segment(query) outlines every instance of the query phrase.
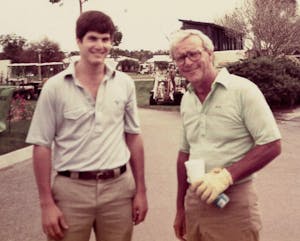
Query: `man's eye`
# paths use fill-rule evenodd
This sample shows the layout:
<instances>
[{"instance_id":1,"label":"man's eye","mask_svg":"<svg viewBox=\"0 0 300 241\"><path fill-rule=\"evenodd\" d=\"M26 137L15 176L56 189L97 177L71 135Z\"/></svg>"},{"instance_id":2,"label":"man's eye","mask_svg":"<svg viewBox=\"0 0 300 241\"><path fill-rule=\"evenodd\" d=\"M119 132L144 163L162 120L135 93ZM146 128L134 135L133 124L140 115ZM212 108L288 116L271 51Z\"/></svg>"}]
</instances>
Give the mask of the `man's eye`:
<instances>
[{"instance_id":1,"label":"man's eye","mask_svg":"<svg viewBox=\"0 0 300 241\"><path fill-rule=\"evenodd\" d=\"M186 57L186 55L181 55L183 56L180 56L176 59L179 61L183 61Z\"/></svg>"},{"instance_id":2,"label":"man's eye","mask_svg":"<svg viewBox=\"0 0 300 241\"><path fill-rule=\"evenodd\" d=\"M103 38L102 41L105 42L109 42L110 40L110 38Z\"/></svg>"},{"instance_id":3,"label":"man's eye","mask_svg":"<svg viewBox=\"0 0 300 241\"><path fill-rule=\"evenodd\" d=\"M97 41L97 37L91 36L88 38L90 41Z\"/></svg>"},{"instance_id":4,"label":"man's eye","mask_svg":"<svg viewBox=\"0 0 300 241\"><path fill-rule=\"evenodd\" d=\"M194 57L198 56L199 53L197 52L189 52L188 55L190 57Z\"/></svg>"}]
</instances>

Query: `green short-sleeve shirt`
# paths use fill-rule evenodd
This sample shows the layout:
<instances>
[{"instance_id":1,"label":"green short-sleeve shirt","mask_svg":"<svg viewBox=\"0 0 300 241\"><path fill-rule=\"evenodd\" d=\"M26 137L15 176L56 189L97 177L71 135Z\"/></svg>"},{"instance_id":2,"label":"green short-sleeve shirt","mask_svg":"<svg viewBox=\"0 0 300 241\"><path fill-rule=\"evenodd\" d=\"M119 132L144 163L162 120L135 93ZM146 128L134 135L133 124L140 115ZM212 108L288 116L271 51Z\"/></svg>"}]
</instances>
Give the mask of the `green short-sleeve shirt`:
<instances>
[{"instance_id":1,"label":"green short-sleeve shirt","mask_svg":"<svg viewBox=\"0 0 300 241\"><path fill-rule=\"evenodd\" d=\"M247 79L231 74L224 68L218 74L212 86L212 89L205 101L201 103L193 90L192 86L189 86L188 90L182 98L181 107L182 126L180 146L180 150L190 154L190 159L203 158L206 163L206 172L215 167L224 167L238 161L252 148L256 145L262 145L276 140L281 138L281 136L272 112L269 107L263 95L257 86Z\"/></svg>"}]
</instances>

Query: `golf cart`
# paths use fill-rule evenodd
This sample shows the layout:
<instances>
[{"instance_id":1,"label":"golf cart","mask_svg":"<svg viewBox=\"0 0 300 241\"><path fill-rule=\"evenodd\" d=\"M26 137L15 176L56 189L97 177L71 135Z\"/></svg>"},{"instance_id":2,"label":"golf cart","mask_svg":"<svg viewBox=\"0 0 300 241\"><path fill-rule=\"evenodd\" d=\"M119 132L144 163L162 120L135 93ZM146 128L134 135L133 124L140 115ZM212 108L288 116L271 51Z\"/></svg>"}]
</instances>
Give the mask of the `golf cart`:
<instances>
[{"instance_id":1,"label":"golf cart","mask_svg":"<svg viewBox=\"0 0 300 241\"><path fill-rule=\"evenodd\" d=\"M163 105L179 105L181 101L181 99L186 90L186 80L182 77L177 75L175 72L170 71L166 74L158 73L157 72L154 78L154 84L153 88L150 92L149 104L152 105L162 104Z\"/></svg>"}]
</instances>

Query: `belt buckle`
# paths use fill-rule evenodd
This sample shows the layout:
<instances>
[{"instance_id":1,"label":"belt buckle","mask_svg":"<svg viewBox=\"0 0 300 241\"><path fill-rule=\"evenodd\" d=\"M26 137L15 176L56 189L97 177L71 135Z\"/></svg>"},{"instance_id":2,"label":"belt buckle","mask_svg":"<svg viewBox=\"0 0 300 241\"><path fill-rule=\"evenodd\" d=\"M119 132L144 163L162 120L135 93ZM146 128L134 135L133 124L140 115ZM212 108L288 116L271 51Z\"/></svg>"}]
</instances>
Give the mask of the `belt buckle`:
<instances>
[{"instance_id":1,"label":"belt buckle","mask_svg":"<svg viewBox=\"0 0 300 241\"><path fill-rule=\"evenodd\" d=\"M105 171L100 171L96 173L96 180L103 179L105 179L106 175Z\"/></svg>"},{"instance_id":2,"label":"belt buckle","mask_svg":"<svg viewBox=\"0 0 300 241\"><path fill-rule=\"evenodd\" d=\"M114 170L104 170L102 171L101 171L97 173L96 174L96 180L102 179L106 179L113 178L115 177L115 173Z\"/></svg>"},{"instance_id":3,"label":"belt buckle","mask_svg":"<svg viewBox=\"0 0 300 241\"><path fill-rule=\"evenodd\" d=\"M70 178L73 179L79 179L80 175L79 176L79 172L70 172Z\"/></svg>"}]
</instances>

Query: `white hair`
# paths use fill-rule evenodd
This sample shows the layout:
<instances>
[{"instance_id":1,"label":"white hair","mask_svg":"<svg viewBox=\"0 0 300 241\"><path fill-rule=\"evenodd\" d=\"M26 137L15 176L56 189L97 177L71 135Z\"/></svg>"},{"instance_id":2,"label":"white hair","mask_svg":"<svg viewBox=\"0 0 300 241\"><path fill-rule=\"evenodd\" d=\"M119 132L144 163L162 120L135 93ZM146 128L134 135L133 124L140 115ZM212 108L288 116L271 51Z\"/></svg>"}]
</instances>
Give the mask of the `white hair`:
<instances>
[{"instance_id":1,"label":"white hair","mask_svg":"<svg viewBox=\"0 0 300 241\"><path fill-rule=\"evenodd\" d=\"M200 30L192 29L181 29L176 31L171 34L169 39L170 41L170 53L173 58L173 51L177 44L189 37L192 36L198 36L202 41L203 47L207 50L213 52L214 50L214 45L211 39L201 31Z\"/></svg>"}]
</instances>

